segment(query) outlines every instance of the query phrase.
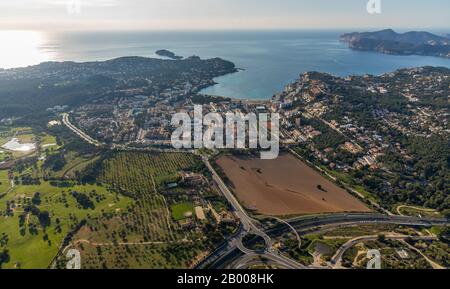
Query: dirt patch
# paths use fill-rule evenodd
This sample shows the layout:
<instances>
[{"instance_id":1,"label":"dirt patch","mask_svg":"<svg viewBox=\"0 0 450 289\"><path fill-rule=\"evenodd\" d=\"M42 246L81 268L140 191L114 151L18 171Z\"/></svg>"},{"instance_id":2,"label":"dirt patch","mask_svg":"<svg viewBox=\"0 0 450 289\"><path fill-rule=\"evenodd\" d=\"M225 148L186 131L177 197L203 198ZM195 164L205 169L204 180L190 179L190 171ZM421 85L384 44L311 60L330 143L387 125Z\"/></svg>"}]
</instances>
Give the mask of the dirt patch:
<instances>
[{"instance_id":1,"label":"dirt patch","mask_svg":"<svg viewBox=\"0 0 450 289\"><path fill-rule=\"evenodd\" d=\"M283 154L275 160L262 160L258 158L223 156L217 162L233 184L235 193L243 204L249 209L254 210L261 214L282 216L287 215L318 213L347 212L371 212L364 204L344 190L325 178L298 159L289 154Z\"/></svg>"}]
</instances>

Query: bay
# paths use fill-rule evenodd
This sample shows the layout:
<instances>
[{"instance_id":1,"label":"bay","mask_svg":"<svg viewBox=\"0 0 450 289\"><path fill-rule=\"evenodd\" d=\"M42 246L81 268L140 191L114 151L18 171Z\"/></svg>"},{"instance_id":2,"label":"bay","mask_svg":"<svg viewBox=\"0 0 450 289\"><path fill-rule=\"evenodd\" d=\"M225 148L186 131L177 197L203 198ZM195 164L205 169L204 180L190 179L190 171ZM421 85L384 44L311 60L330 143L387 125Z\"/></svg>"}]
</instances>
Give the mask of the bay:
<instances>
[{"instance_id":1,"label":"bay","mask_svg":"<svg viewBox=\"0 0 450 289\"><path fill-rule=\"evenodd\" d=\"M326 72L339 76L370 74L376 75L402 68L425 66L439 66L450 67L450 59L421 56L398 56L350 50L345 43L339 42L339 35L347 31L294 31L290 31L202 31L190 32L186 31L118 32L41 33L34 43L37 47L33 50L36 55L35 59L30 59L27 65L36 64L43 61L100 61L125 56L135 56L158 57L154 52L159 49L167 49L185 57L195 55L205 58L219 57L234 62L241 70L236 73L214 79L218 84L203 90L201 93L245 99L267 99L284 88L286 84L295 80L304 71L315 71ZM5 68L14 67L14 59L8 56L9 65L5 67L0 60L0 66ZM16 62L23 67L25 59Z\"/></svg>"}]
</instances>

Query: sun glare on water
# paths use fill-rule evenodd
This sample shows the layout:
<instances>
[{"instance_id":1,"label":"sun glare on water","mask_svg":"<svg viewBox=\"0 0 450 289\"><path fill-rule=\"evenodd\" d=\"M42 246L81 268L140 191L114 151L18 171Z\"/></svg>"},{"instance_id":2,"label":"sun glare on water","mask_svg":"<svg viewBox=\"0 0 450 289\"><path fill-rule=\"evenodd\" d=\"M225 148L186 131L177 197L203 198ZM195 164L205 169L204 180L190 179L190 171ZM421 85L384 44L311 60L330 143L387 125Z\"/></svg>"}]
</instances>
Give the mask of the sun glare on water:
<instances>
[{"instance_id":1,"label":"sun glare on water","mask_svg":"<svg viewBox=\"0 0 450 289\"><path fill-rule=\"evenodd\" d=\"M8 69L6 68L24 67L41 63L52 59L51 53L45 51L43 47L45 39L43 33L34 31L0 31L0 68Z\"/></svg>"}]
</instances>

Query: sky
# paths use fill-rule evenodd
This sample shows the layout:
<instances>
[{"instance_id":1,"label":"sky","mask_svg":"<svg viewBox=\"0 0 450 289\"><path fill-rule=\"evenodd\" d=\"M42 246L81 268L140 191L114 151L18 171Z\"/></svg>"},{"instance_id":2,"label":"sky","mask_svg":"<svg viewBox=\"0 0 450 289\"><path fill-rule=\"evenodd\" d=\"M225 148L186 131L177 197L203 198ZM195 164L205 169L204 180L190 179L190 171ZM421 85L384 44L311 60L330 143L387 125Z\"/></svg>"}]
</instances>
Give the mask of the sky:
<instances>
[{"instance_id":1,"label":"sky","mask_svg":"<svg viewBox=\"0 0 450 289\"><path fill-rule=\"evenodd\" d=\"M4 0L0 0L0 30L76 30L197 30L274 29L297 29L362 28L402 28L441 29L450 27L450 0L381 0L381 14L368 14L366 7L369 0ZM80 7L75 4L79 1ZM68 4L76 2L72 6Z\"/></svg>"}]
</instances>

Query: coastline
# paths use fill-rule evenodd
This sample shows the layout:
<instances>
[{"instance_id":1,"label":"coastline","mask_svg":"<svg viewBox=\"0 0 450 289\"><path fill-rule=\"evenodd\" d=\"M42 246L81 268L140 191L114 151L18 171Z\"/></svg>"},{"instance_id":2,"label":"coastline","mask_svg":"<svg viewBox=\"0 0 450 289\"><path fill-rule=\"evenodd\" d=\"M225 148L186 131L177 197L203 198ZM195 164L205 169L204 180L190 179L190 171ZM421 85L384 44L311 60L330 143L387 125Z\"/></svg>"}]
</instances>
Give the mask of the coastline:
<instances>
[{"instance_id":1,"label":"coastline","mask_svg":"<svg viewBox=\"0 0 450 289\"><path fill-rule=\"evenodd\" d=\"M297 79L299 74L310 71L324 72L341 77L367 74L378 75L404 68L427 66L442 66L450 68L450 59L424 56L400 56L352 50L346 44L339 41L339 36L347 31L341 30L320 29L322 30L269 31L227 32L179 32L167 33L141 32L115 33L111 34L95 32L82 33L63 36L53 35L51 41L44 41L43 45L51 47L53 42L61 42L61 46L52 48L44 60L63 62L71 60L80 63L104 61L126 55L134 55L151 58L161 59L153 52L161 48L169 48L178 55L199 55L207 59L218 57L231 61L237 65L237 73L220 76L213 79L217 84L200 91L200 93L211 95L230 96L237 99L247 99L268 100L275 94L283 90L285 86ZM67 44L78 47L76 52L70 50ZM100 41L92 43L93 36ZM26 66L22 60L16 62Z\"/></svg>"}]
</instances>

